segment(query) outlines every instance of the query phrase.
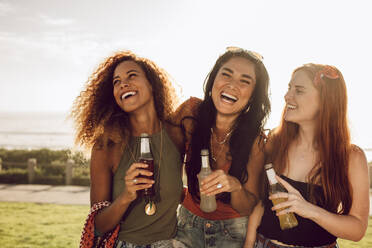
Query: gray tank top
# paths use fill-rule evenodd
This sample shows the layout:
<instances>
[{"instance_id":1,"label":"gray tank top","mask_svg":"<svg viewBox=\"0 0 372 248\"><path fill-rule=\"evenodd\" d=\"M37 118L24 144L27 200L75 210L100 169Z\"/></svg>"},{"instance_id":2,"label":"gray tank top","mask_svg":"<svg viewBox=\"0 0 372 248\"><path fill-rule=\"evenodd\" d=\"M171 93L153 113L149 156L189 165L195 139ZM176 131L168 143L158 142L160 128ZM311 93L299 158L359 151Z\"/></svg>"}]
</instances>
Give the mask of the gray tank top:
<instances>
[{"instance_id":1,"label":"gray tank top","mask_svg":"<svg viewBox=\"0 0 372 248\"><path fill-rule=\"evenodd\" d=\"M159 182L155 182L156 186L155 187L158 191L156 206L156 213L151 216L146 215L144 211L145 205L145 200L141 197L132 202L125 213L122 218L118 239L127 242L140 245L150 244L160 240L166 240L175 236L177 223L176 216L176 210L181 200L182 189L181 170L181 160L179 151L170 138L164 128L160 132L153 134L150 140L150 145L154 159L155 165L155 181L157 178L156 171L160 164L160 171ZM116 199L125 188L125 184L124 179L126 172L134 161L128 147L129 145L136 161L140 154L140 137L131 137L124 151L117 170L113 179L113 199ZM160 155L161 132L163 133L163 140L161 161L159 161Z\"/></svg>"}]
</instances>

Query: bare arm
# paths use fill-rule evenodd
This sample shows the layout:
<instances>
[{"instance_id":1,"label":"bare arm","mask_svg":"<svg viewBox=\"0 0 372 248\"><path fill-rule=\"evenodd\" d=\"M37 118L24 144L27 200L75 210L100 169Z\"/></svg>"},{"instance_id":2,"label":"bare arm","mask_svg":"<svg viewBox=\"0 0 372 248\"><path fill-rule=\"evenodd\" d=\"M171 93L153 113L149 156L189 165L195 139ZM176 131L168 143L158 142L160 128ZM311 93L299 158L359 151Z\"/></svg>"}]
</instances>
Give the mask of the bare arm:
<instances>
[{"instance_id":1,"label":"bare arm","mask_svg":"<svg viewBox=\"0 0 372 248\"><path fill-rule=\"evenodd\" d=\"M260 181L262 174L264 162L264 154L258 142L259 138L258 137L252 147L249 161L247 165L247 169L249 177L242 190L234 191L231 194L231 203L232 207L236 210L242 215L250 215L252 212L259 198L259 189Z\"/></svg>"},{"instance_id":2,"label":"bare arm","mask_svg":"<svg viewBox=\"0 0 372 248\"><path fill-rule=\"evenodd\" d=\"M349 214L345 215L341 215L330 212L306 201L284 180L279 177L277 177L290 193L279 193L274 197L288 197L288 201L277 205L273 209L273 210L288 206L289 206L288 211L292 211L305 218L309 218L318 224L332 234L337 237L354 241L358 241L363 238L368 225L369 205L369 184L367 162L363 151L359 148L352 150L350 155L349 170L348 174L351 186L352 194L352 205ZM283 213L288 210L285 210L278 213L279 214Z\"/></svg>"},{"instance_id":3,"label":"bare arm","mask_svg":"<svg viewBox=\"0 0 372 248\"><path fill-rule=\"evenodd\" d=\"M260 224L263 213L264 212L264 208L261 201L255 206L255 207L252 213L249 218L248 223L246 237L244 248L253 248L256 238L256 233L257 229Z\"/></svg>"},{"instance_id":4,"label":"bare arm","mask_svg":"<svg viewBox=\"0 0 372 248\"><path fill-rule=\"evenodd\" d=\"M311 219L337 237L354 241L358 241L362 239L366 231L368 225L369 205L369 187L368 170L366 158L362 150L359 147L357 150L353 150L350 155L349 170L349 179L351 184L352 194L352 205L348 215L342 215L334 214L322 209L316 214Z\"/></svg>"},{"instance_id":5,"label":"bare arm","mask_svg":"<svg viewBox=\"0 0 372 248\"><path fill-rule=\"evenodd\" d=\"M92 151L90 168L91 174L91 190L90 194L91 200L91 205L98 202L105 201L112 201L112 177L113 175L112 170L119 162L121 153L119 146L114 146L110 148L105 147L101 148L93 147ZM105 208L96 215L95 220L95 226L100 233L104 233L113 229L120 221L123 215L132 201L137 197L136 191L143 188L151 187L151 184L137 185L133 183L133 178L139 175L137 173L145 174L150 172L140 170L145 166L144 164L134 163L127 172L125 179L126 183L126 189L120 194L118 198L114 200L110 206ZM146 179L138 179L138 182L142 182L139 180L148 180Z\"/></svg>"},{"instance_id":6,"label":"bare arm","mask_svg":"<svg viewBox=\"0 0 372 248\"><path fill-rule=\"evenodd\" d=\"M184 144L186 140L190 141L192 132L195 124L193 120L197 114L197 110L201 102L201 100L195 97L191 97L184 102L178 107L176 111L171 114L168 121L171 125L167 125L170 136L173 142L176 144L180 151L184 151L185 144ZM182 132L181 127L181 123L184 127L185 133Z\"/></svg>"}]
</instances>

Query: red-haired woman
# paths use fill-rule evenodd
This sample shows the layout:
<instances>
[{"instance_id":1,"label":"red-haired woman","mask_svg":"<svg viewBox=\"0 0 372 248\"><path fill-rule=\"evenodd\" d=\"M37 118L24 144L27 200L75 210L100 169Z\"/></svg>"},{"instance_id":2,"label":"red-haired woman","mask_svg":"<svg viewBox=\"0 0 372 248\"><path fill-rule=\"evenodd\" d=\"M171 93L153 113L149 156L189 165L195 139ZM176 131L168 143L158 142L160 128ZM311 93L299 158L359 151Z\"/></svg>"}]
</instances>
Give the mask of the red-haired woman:
<instances>
[{"instance_id":1,"label":"red-haired woman","mask_svg":"<svg viewBox=\"0 0 372 248\"><path fill-rule=\"evenodd\" d=\"M277 193L263 199L263 207L258 205L251 217L245 247L306 247L337 247L337 238L359 241L364 235L368 224L369 204L369 192L368 171L365 153L358 147L350 143L350 137L347 119L347 101L346 86L341 72L333 66L314 64L307 64L296 69L293 73L285 99L286 103L280 126L272 132L266 146L267 156L266 161L272 163L277 174L276 179L287 189L288 193ZM290 212L295 213L299 225L291 229L281 230L277 216ZM278 198L288 198L288 200L273 207L271 200ZM256 239L253 239L255 227L259 221L262 216L257 232Z\"/></svg>"},{"instance_id":2,"label":"red-haired woman","mask_svg":"<svg viewBox=\"0 0 372 248\"><path fill-rule=\"evenodd\" d=\"M150 60L138 56L129 51L124 51L116 53L104 60L89 79L86 86L74 103L72 114L77 127L77 141L81 144L92 148L90 169L91 177L91 202L93 214L88 219L80 247L92 247L93 231L98 236L103 237L104 247L114 247L118 248L131 247L172 247L172 238L176 232L176 210L181 199L182 188L181 173L181 156L178 149L183 147L182 141L176 138L177 129L167 122L173 110L175 97L173 88L165 71L161 69ZM155 168L154 174L144 169L148 166L137 161L140 155L140 133L148 133L152 139L150 145L153 153ZM153 186L156 195L149 206L143 197L138 197L137 191ZM154 181L140 176L149 176L154 175Z\"/></svg>"}]
</instances>

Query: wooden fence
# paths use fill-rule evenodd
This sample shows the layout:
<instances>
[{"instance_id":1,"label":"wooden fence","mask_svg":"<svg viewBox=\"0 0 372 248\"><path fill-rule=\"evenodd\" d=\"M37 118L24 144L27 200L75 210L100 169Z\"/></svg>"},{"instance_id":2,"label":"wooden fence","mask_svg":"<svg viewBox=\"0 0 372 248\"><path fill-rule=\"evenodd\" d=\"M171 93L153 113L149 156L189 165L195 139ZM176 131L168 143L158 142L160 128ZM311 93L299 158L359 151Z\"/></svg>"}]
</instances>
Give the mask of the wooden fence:
<instances>
[{"instance_id":1,"label":"wooden fence","mask_svg":"<svg viewBox=\"0 0 372 248\"><path fill-rule=\"evenodd\" d=\"M65 165L65 184L67 185L71 185L72 183L73 172L73 168L75 165L75 161L71 159L68 159ZM29 158L27 162L27 163L28 183L32 184L34 182L35 178L35 169L37 165L37 160L34 158ZM372 163L369 163L368 165L370 188L372 188ZM2 165L3 163L1 157L0 159L0 172L2 169Z\"/></svg>"}]
</instances>

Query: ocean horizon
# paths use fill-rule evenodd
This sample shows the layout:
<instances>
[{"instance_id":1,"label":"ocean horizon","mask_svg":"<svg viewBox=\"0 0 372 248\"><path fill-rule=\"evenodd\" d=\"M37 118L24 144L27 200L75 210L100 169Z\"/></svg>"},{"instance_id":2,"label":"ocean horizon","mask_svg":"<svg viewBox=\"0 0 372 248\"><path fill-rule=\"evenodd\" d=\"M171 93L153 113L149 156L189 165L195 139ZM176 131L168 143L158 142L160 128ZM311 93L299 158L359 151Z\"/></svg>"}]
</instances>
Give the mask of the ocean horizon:
<instances>
[{"instance_id":1,"label":"ocean horizon","mask_svg":"<svg viewBox=\"0 0 372 248\"><path fill-rule=\"evenodd\" d=\"M74 144L74 130L72 120L68 118L68 114L60 112L34 112L14 113L0 112L0 148L11 149L39 149L46 148L55 150L66 149L81 149ZM368 148L362 147L365 152L368 161L372 162L372 148Z\"/></svg>"},{"instance_id":2,"label":"ocean horizon","mask_svg":"<svg viewBox=\"0 0 372 248\"><path fill-rule=\"evenodd\" d=\"M74 131L72 123L72 120L68 119L66 113L58 112L36 112L12 113L0 112L0 147L8 149L37 149L46 148L55 150L64 149L69 149L78 148L74 144Z\"/></svg>"}]
</instances>

